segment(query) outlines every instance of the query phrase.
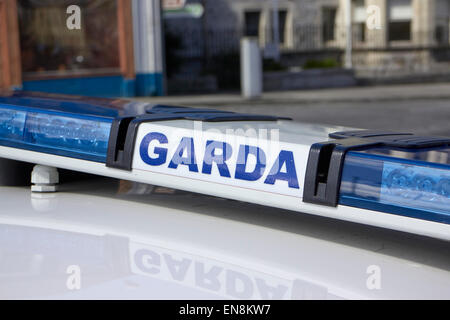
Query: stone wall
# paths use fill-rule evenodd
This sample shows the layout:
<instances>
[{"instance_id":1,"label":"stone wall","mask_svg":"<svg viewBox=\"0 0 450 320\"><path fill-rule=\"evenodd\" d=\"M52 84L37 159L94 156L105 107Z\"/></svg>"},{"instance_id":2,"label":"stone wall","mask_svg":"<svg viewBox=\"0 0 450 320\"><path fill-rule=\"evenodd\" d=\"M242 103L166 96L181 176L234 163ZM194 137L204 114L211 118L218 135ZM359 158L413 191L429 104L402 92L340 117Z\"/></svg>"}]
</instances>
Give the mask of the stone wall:
<instances>
[{"instance_id":1,"label":"stone wall","mask_svg":"<svg viewBox=\"0 0 450 320\"><path fill-rule=\"evenodd\" d=\"M354 86L358 83L357 82L354 76L353 71L344 69L325 69L305 70L298 72L270 72L264 73L263 82L264 91L271 91L294 90L309 89L332 88Z\"/></svg>"}]
</instances>

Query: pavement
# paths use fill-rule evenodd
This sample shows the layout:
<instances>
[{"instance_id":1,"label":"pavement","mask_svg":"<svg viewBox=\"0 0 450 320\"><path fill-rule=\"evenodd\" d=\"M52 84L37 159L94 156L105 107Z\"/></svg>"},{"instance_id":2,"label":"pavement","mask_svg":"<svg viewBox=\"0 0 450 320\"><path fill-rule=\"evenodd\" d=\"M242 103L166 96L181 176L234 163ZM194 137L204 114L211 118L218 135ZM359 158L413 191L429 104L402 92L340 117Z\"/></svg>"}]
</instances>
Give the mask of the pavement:
<instances>
[{"instance_id":1,"label":"pavement","mask_svg":"<svg viewBox=\"0 0 450 320\"><path fill-rule=\"evenodd\" d=\"M211 107L219 109L249 113L266 114L290 117L297 121L314 123L338 125L372 129L382 129L414 132L418 134L450 136L450 83L434 83L432 84L418 84L360 87L333 89L273 92L264 93L260 99L244 99L239 93L155 97L137 98L137 100L160 104L178 105L196 107Z\"/></svg>"}]
</instances>

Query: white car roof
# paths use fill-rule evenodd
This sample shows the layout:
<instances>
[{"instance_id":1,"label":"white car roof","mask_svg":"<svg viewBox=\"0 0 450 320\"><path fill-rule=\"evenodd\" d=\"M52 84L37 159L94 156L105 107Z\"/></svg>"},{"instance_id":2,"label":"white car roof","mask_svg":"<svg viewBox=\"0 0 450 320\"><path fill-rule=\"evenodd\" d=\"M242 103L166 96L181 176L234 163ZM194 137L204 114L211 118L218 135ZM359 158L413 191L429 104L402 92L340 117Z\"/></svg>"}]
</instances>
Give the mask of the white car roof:
<instances>
[{"instance_id":1,"label":"white car roof","mask_svg":"<svg viewBox=\"0 0 450 320\"><path fill-rule=\"evenodd\" d=\"M170 190L132 182L96 177L95 179L61 184L62 192L47 194L32 194L29 187L0 187L2 202L0 213L0 299L30 298L95 299L284 299L413 299L450 298L450 261L448 242L399 232L273 208ZM79 274L79 291L71 281Z\"/></svg>"}]
</instances>

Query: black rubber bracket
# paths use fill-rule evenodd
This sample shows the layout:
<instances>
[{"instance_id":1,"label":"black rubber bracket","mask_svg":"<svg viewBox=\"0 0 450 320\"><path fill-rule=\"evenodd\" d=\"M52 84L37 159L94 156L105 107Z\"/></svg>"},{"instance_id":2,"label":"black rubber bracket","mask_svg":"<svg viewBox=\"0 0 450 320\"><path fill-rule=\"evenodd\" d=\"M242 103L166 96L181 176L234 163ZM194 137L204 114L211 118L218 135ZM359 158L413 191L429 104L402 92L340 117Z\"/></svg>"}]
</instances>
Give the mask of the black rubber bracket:
<instances>
[{"instance_id":1,"label":"black rubber bracket","mask_svg":"<svg viewBox=\"0 0 450 320\"><path fill-rule=\"evenodd\" d=\"M262 115L244 114L218 110L169 106L163 105L156 105L147 109L145 114L134 117L127 117L115 119L111 128L107 154L106 166L119 169L131 171L135 142L139 125L143 123L150 122L176 120L190 120L210 122L241 121L264 121L291 120L288 118Z\"/></svg>"},{"instance_id":2,"label":"black rubber bracket","mask_svg":"<svg viewBox=\"0 0 450 320\"><path fill-rule=\"evenodd\" d=\"M336 140L313 144L310 149L305 178L303 197L303 202L323 205L335 207L338 204L342 171L346 153L351 150L358 150L384 146L405 149L403 148L412 149L436 147L450 145L450 138L417 136L410 133L398 133L386 131L380 131L362 130L358 131L338 132L328 135Z\"/></svg>"}]
</instances>

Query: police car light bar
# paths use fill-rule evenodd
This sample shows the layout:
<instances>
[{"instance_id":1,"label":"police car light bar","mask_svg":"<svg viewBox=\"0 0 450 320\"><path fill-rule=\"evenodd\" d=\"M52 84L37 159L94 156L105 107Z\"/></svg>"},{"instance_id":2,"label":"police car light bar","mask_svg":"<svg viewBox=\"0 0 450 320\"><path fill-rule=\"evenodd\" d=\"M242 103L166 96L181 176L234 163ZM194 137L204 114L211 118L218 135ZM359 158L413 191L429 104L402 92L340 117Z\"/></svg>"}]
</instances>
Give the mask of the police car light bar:
<instances>
[{"instance_id":1,"label":"police car light bar","mask_svg":"<svg viewBox=\"0 0 450 320\"><path fill-rule=\"evenodd\" d=\"M136 103L123 101L25 93L16 93L0 96L0 157L55 167L158 185L296 211L345 220L450 240L450 138L420 137L407 133L354 130L297 123L277 117L243 114L214 110L164 106L139 105L141 111L137 112Z\"/></svg>"}]
</instances>

